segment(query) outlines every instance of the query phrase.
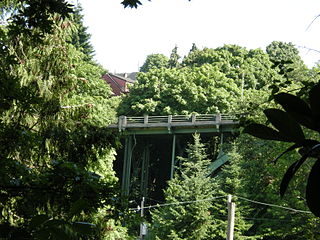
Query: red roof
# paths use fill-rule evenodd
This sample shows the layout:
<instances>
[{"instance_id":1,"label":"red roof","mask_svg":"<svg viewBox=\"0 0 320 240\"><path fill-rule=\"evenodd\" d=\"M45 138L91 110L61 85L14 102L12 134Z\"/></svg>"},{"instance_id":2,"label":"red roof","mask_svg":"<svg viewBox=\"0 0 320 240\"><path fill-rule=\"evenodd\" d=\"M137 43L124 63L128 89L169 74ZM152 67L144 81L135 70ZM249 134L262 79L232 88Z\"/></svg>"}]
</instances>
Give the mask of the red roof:
<instances>
[{"instance_id":1,"label":"red roof","mask_svg":"<svg viewBox=\"0 0 320 240\"><path fill-rule=\"evenodd\" d=\"M114 74L108 73L102 76L102 78L111 86L112 92L113 92L115 96L120 96L121 94L125 94L129 92L128 85L128 84L132 84L134 81L134 80L127 78L122 77Z\"/></svg>"}]
</instances>

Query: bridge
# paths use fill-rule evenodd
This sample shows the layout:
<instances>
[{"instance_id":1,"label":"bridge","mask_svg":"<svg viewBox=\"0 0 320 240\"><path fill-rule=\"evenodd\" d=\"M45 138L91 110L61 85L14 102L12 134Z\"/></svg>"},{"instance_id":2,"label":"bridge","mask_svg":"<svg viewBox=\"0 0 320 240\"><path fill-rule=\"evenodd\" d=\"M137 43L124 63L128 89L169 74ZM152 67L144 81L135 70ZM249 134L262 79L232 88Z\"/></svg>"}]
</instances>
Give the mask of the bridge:
<instances>
[{"instance_id":1,"label":"bridge","mask_svg":"<svg viewBox=\"0 0 320 240\"><path fill-rule=\"evenodd\" d=\"M211 114L199 115L194 114L190 115L179 115L157 116L150 116L146 115L139 117L119 116L118 123L107 126L114 131L118 131L124 139L124 145L123 160L121 165L122 169L122 193L128 196L130 191L134 184L134 179L140 179L140 191L142 196L147 196L150 182L150 168L154 167L160 171L164 171L163 175L168 177L152 177L156 180L165 181L173 177L175 167L177 163L176 154L177 156L177 147L182 149L181 144L183 140L183 136L190 136L195 133L207 136L218 136L222 145L225 135L232 135L237 133L237 127L239 123L235 116L223 114ZM210 166L212 172L222 166L227 161L227 157L223 152L221 148L216 159ZM166 160L167 157L171 160L169 164ZM164 149L167 151L160 151L159 148ZM138 157L133 158L135 152ZM169 169L169 176L166 175L168 171ZM170 155L167 154L170 150Z\"/></svg>"}]
</instances>

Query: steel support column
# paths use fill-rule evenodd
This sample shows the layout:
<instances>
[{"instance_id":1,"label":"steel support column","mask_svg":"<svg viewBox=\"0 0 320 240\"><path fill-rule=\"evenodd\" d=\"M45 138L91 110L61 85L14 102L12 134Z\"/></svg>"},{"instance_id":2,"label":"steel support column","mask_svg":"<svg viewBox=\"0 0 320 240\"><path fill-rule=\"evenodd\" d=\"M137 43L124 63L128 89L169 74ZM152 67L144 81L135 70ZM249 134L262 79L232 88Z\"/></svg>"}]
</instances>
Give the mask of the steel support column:
<instances>
[{"instance_id":1,"label":"steel support column","mask_svg":"<svg viewBox=\"0 0 320 240\"><path fill-rule=\"evenodd\" d=\"M130 185L131 166L132 154L132 137L131 135L127 135L125 141L125 146L124 159L123 170L122 181L122 185L121 190L122 188L122 193L124 196L128 196L129 195Z\"/></svg>"},{"instance_id":2,"label":"steel support column","mask_svg":"<svg viewBox=\"0 0 320 240\"><path fill-rule=\"evenodd\" d=\"M170 179L172 179L174 174L175 162L175 156L176 140L176 136L177 135L173 134L172 145L172 153L171 164L171 168Z\"/></svg>"}]
</instances>

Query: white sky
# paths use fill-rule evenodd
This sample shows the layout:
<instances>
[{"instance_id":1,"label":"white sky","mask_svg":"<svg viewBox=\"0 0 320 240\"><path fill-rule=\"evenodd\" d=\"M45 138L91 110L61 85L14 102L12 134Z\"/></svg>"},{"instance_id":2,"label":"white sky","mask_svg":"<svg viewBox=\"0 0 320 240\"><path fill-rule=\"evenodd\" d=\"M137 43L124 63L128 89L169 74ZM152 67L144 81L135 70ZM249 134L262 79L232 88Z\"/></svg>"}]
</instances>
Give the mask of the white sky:
<instances>
[{"instance_id":1,"label":"white sky","mask_svg":"<svg viewBox=\"0 0 320 240\"><path fill-rule=\"evenodd\" d=\"M207 47L212 48L220 47L224 44L236 44L250 49L257 48L263 49L273 41L291 42L297 45L315 49L320 51L320 17L316 19L307 31L309 25L320 12L320 0L193 0L189 1L185 0L140 0L144 4L136 9L124 9L119 0L79 0L84 10L84 22L92 36L91 40L96 52L96 60L111 72L121 73L138 71L140 66L144 63L147 55L154 53L161 53L169 57L172 49L177 45L179 55L183 56L188 53L193 43L199 48ZM320 59L320 53L305 50L300 48L301 56L309 66Z\"/></svg>"}]
</instances>

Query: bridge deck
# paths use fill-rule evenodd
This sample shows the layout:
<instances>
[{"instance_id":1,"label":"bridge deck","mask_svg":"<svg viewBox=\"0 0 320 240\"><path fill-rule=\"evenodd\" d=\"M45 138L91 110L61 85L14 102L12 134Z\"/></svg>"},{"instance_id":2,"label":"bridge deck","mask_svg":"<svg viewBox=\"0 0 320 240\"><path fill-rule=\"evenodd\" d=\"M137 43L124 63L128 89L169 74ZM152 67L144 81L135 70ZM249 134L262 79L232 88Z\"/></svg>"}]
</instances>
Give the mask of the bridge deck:
<instances>
[{"instance_id":1,"label":"bridge deck","mask_svg":"<svg viewBox=\"0 0 320 240\"><path fill-rule=\"evenodd\" d=\"M120 116L117 124L113 124L109 126L109 128L118 129L120 133L124 131L129 134L169 134L180 133L205 132L232 132L235 126L239 123L235 117L230 115L222 114L213 114L199 115L193 114L191 115L174 115L162 116L150 116L146 115L142 117L136 117Z\"/></svg>"}]
</instances>

